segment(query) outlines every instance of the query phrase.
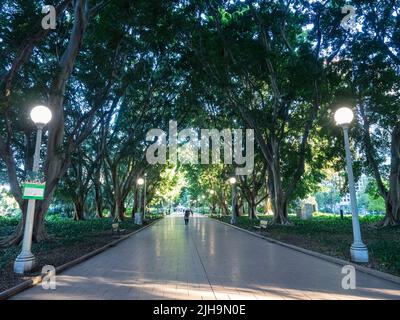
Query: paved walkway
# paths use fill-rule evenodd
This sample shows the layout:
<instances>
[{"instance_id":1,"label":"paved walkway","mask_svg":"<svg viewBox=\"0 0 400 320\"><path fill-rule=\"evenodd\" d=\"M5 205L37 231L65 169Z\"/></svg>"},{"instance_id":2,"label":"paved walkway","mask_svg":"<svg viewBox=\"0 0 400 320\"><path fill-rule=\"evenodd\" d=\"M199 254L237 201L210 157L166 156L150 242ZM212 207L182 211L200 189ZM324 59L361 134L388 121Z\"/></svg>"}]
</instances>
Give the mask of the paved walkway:
<instances>
[{"instance_id":1,"label":"paved walkway","mask_svg":"<svg viewBox=\"0 0 400 320\"><path fill-rule=\"evenodd\" d=\"M66 271L57 277L57 289L47 291L37 286L17 295L15 299L358 299L363 298L400 299L400 286L357 271L357 290L343 290L341 286L342 276L340 266L255 237L207 218L197 217L191 219L189 227L185 227L182 217L171 216L162 220L106 251Z\"/></svg>"}]
</instances>

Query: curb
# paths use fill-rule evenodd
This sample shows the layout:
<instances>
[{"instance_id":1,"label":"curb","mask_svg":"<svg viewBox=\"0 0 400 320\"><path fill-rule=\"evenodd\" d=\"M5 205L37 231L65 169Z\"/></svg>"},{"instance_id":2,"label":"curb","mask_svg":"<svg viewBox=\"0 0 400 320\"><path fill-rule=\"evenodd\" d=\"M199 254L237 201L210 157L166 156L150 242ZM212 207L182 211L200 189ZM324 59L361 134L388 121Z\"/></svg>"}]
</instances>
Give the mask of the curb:
<instances>
[{"instance_id":1,"label":"curb","mask_svg":"<svg viewBox=\"0 0 400 320\"><path fill-rule=\"evenodd\" d=\"M400 277L373 269L359 265L355 263L330 256L313 251L299 247L276 240L239 227L216 219L210 218L222 224L226 225L244 232L256 237L266 240L272 243L280 245L291 249L297 251L304 253L308 255L316 257L326 261L334 263L341 266L347 265L351 265L357 270L363 273L371 275L384 280L392 282L396 284L400 284Z\"/></svg>"},{"instance_id":2,"label":"curb","mask_svg":"<svg viewBox=\"0 0 400 320\"><path fill-rule=\"evenodd\" d=\"M58 274L70 268L95 256L108 249L117 245L117 244L139 232L153 225L161 219L158 219L145 226L126 235L122 236L118 239L111 242L101 247L78 258L55 268L56 273ZM34 286L42 282L42 278L46 275L40 275L34 277L4 291L0 293L0 300L6 300L13 296Z\"/></svg>"}]
</instances>

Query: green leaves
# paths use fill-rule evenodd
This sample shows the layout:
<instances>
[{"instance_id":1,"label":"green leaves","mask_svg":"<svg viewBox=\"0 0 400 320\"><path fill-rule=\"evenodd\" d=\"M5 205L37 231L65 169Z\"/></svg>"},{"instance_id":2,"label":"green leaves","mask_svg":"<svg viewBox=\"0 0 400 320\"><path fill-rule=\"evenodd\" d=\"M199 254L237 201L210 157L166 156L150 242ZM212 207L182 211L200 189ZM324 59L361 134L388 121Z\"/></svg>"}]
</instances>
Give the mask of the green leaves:
<instances>
[{"instance_id":1,"label":"green leaves","mask_svg":"<svg viewBox=\"0 0 400 320\"><path fill-rule=\"evenodd\" d=\"M221 22L225 27L229 25L234 22L238 22L250 9L249 5L245 5L241 7L235 8L236 10L231 13L228 12L225 8L221 7L218 8L218 10L220 17Z\"/></svg>"}]
</instances>

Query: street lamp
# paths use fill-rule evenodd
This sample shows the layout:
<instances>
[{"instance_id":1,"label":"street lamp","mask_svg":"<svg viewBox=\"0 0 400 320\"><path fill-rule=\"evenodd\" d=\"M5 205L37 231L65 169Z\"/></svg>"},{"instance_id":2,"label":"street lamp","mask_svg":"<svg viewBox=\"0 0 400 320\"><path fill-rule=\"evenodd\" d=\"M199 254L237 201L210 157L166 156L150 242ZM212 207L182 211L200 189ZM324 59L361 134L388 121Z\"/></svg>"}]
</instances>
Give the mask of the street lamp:
<instances>
[{"instance_id":1,"label":"street lamp","mask_svg":"<svg viewBox=\"0 0 400 320\"><path fill-rule=\"evenodd\" d=\"M138 212L135 213L135 223L139 225L143 224L142 223L142 208L142 186L143 186L145 181L144 180L143 178L139 178L137 179L138 191Z\"/></svg>"},{"instance_id":2,"label":"street lamp","mask_svg":"<svg viewBox=\"0 0 400 320\"><path fill-rule=\"evenodd\" d=\"M214 200L215 191L211 189L209 192L211 196L211 214L214 214L215 213L215 209Z\"/></svg>"},{"instance_id":3,"label":"street lamp","mask_svg":"<svg viewBox=\"0 0 400 320\"><path fill-rule=\"evenodd\" d=\"M24 231L24 234L21 253L17 257L14 263L14 273L22 274L33 269L35 265L35 258L31 251L35 206L36 199L29 199L27 208ZM52 115L50 109L44 106L36 106L30 111L30 116L37 128L37 132L33 166L32 173L38 173L39 169L40 154L40 150L42 135L42 131L45 125L50 122Z\"/></svg>"},{"instance_id":4,"label":"street lamp","mask_svg":"<svg viewBox=\"0 0 400 320\"><path fill-rule=\"evenodd\" d=\"M206 204L205 203L206 196L204 195L201 196L202 200L202 214L204 215L206 210L205 209Z\"/></svg>"},{"instance_id":5,"label":"street lamp","mask_svg":"<svg viewBox=\"0 0 400 320\"><path fill-rule=\"evenodd\" d=\"M230 185L231 183L232 189L232 211L231 224L236 224L237 211L236 208L236 185L237 181L235 177L231 177L229 180Z\"/></svg>"},{"instance_id":6,"label":"street lamp","mask_svg":"<svg viewBox=\"0 0 400 320\"><path fill-rule=\"evenodd\" d=\"M353 233L354 241L350 248L351 260L355 262L368 262L369 259L367 246L362 242L359 220L357 208L357 202L354 179L352 165L352 160L350 150L349 137L348 130L349 132L349 127L354 117L353 111L349 108L343 107L337 110L334 116L336 123L343 128L345 146L347 169L348 178L352 213L352 219Z\"/></svg>"},{"instance_id":7,"label":"street lamp","mask_svg":"<svg viewBox=\"0 0 400 320\"><path fill-rule=\"evenodd\" d=\"M144 176L144 189L143 206L143 217L145 218L146 213L147 199L146 200L147 196L147 173L145 173Z\"/></svg>"}]
</instances>

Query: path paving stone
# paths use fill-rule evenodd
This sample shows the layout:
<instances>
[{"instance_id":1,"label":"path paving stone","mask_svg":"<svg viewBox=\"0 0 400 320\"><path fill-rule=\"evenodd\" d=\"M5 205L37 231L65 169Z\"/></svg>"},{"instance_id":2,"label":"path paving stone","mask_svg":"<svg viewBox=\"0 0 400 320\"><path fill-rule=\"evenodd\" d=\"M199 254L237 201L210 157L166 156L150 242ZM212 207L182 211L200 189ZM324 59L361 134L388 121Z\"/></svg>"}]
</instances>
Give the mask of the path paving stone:
<instances>
[{"instance_id":1,"label":"path paving stone","mask_svg":"<svg viewBox=\"0 0 400 320\"><path fill-rule=\"evenodd\" d=\"M14 299L173 299L367 299L400 299L400 285L399 285L357 271L357 290L344 290L341 286L343 275L340 266L255 237L207 218L193 217L186 228L182 217L169 216L108 250L72 268L57 276L57 290L45 290L39 285L17 295Z\"/></svg>"}]
</instances>

